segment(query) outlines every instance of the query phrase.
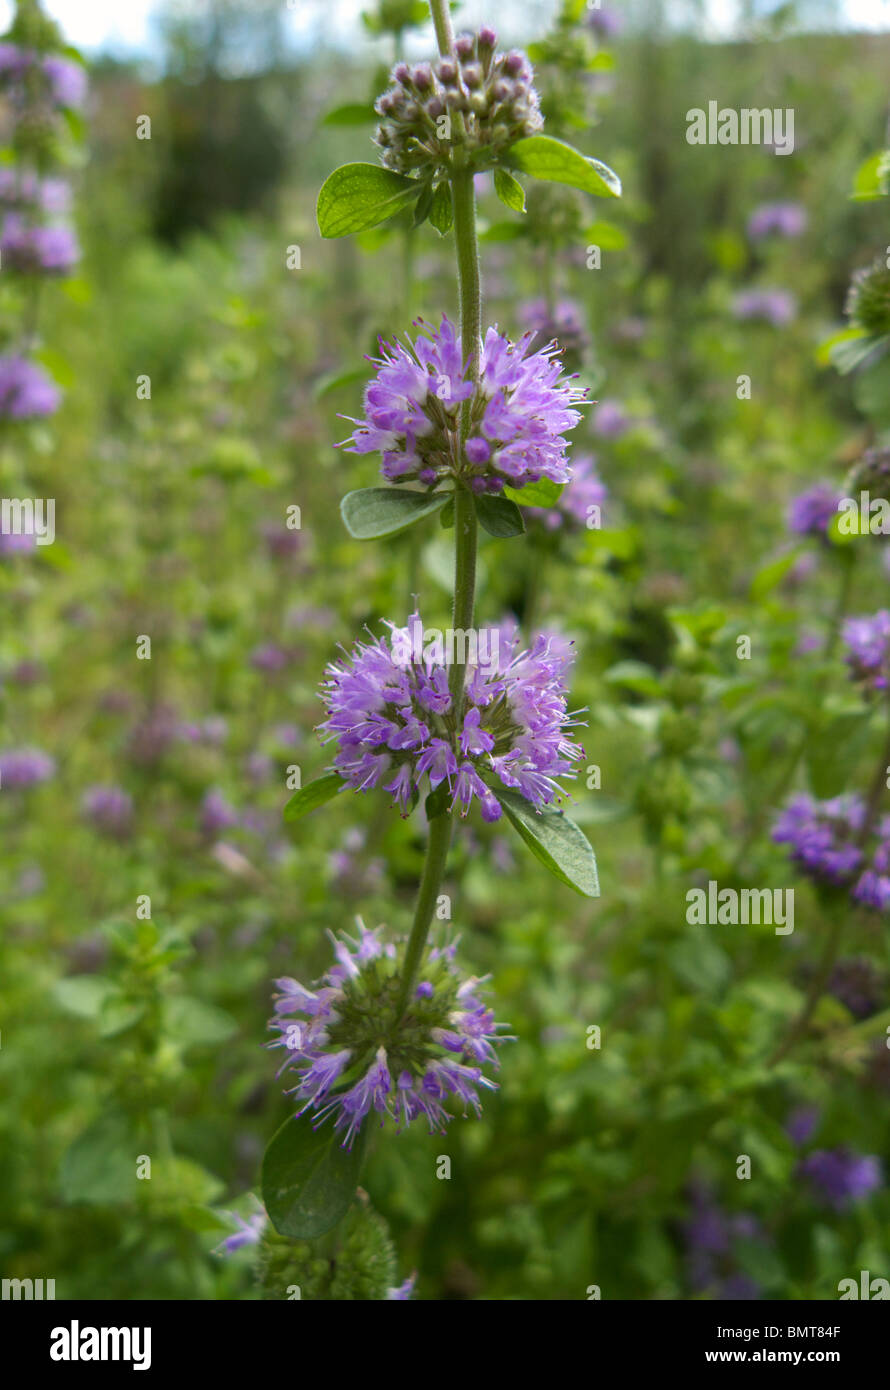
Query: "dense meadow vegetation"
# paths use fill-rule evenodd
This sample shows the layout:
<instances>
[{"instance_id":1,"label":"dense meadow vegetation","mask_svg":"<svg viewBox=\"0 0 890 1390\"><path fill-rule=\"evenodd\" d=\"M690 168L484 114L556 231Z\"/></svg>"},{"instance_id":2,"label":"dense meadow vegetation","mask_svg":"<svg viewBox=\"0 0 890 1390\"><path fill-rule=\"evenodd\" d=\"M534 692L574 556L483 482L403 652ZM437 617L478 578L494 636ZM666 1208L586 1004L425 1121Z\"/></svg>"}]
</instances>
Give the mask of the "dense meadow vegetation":
<instances>
[{"instance_id":1,"label":"dense meadow vegetation","mask_svg":"<svg viewBox=\"0 0 890 1390\"><path fill-rule=\"evenodd\" d=\"M540 349L555 336L591 401L568 439L577 477L545 507L523 506L523 535L479 534L476 622L558 634L575 645L567 702L583 752L564 808L597 853L600 896L579 895L534 857L507 815L457 817L432 938L454 943L462 975L487 977L485 1004L510 1025L479 1117L458 1103L446 1133L367 1118L359 1197L341 1223L309 1239L274 1233L260 1207L263 1149L295 1109L267 1030L277 979L317 980L332 966L331 939L385 924L387 941L407 935L438 805L420 801L403 817L383 789L343 792L301 819L284 820L285 803L329 769L336 749L318 738L326 666L421 609L426 626L452 623L454 506L380 540L355 540L340 519L343 494L386 485L378 455L336 447L354 432L379 345L461 321L453 235L439 200L342 237L319 235L315 199L337 165L379 161L373 105L397 56L436 58L427 6L379 0L361 28L283 67L273 39L252 76L229 76L226 48L239 46L238 6L218 7L230 30L169 23L164 79L106 61L24 136L2 43L0 471L3 498L54 498L55 540L0 534L0 1275L56 1279L56 1297L202 1299L406 1296L424 1299L836 1299L843 1279L890 1278L890 954L885 923L890 902L889 539L844 526L839 498L890 498L890 289L886 143L888 40L785 32L777 20L723 46L675 33L654 5L645 25L565 0L523 45L533 66L546 131L617 171L620 199L513 172L475 175L485 326ZM63 267L15 256L23 168L69 182L79 250ZM795 109L794 150L687 143L687 112L709 103ZM786 921L695 917L709 887L778 892ZM18 409L7 363L28 360L60 391L58 408ZM19 29L11 40L83 70L61 36ZM39 7L22 3L16 24L38 24Z\"/></svg>"}]
</instances>

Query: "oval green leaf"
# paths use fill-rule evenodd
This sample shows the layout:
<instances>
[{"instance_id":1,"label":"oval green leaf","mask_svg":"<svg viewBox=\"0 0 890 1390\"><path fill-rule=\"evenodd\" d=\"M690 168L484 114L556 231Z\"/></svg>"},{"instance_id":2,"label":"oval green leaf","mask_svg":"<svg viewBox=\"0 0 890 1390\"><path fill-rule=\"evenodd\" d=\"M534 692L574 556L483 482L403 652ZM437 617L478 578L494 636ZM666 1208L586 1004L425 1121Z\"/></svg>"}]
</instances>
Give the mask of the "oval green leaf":
<instances>
[{"instance_id":1,"label":"oval green leaf","mask_svg":"<svg viewBox=\"0 0 890 1390\"><path fill-rule=\"evenodd\" d=\"M547 807L538 812L529 800L517 793L498 788L495 794L512 825L537 859L559 880L583 896L598 897L600 892L594 851L580 828L561 812Z\"/></svg>"},{"instance_id":2,"label":"oval green leaf","mask_svg":"<svg viewBox=\"0 0 890 1390\"><path fill-rule=\"evenodd\" d=\"M538 179L558 182L598 196L620 197L622 192L620 179L609 167L595 159L585 156L568 144L548 136L536 135L517 141L507 152L506 159L509 164Z\"/></svg>"},{"instance_id":3,"label":"oval green leaf","mask_svg":"<svg viewBox=\"0 0 890 1390\"><path fill-rule=\"evenodd\" d=\"M521 213L525 213L526 209L525 191L520 183L509 172L501 168L496 168L494 172L494 186L498 197L503 204L512 210Z\"/></svg>"},{"instance_id":4,"label":"oval green leaf","mask_svg":"<svg viewBox=\"0 0 890 1390\"><path fill-rule=\"evenodd\" d=\"M373 488L356 490L345 495L341 501L340 508L345 527L353 538L361 540L374 539L399 533L424 517L433 515L451 499L450 492L426 493L395 488Z\"/></svg>"},{"instance_id":5,"label":"oval green leaf","mask_svg":"<svg viewBox=\"0 0 890 1390\"><path fill-rule=\"evenodd\" d=\"M542 478L536 482L530 483L520 489L504 487L504 496L511 499L521 506L552 507L557 503L565 485L556 483L546 478Z\"/></svg>"},{"instance_id":6,"label":"oval green leaf","mask_svg":"<svg viewBox=\"0 0 890 1390\"><path fill-rule=\"evenodd\" d=\"M290 1117L275 1134L267 1147L262 1164L262 1198L272 1224L280 1235L295 1239L314 1239L335 1227L348 1210L355 1194L363 1158L367 1124L363 1127L351 1150L341 1148L340 1139L329 1126L314 1131L308 1117Z\"/></svg>"},{"instance_id":7,"label":"oval green leaf","mask_svg":"<svg viewBox=\"0 0 890 1390\"><path fill-rule=\"evenodd\" d=\"M294 794L285 805L283 815L286 822L294 822L332 799L346 784L338 773L332 772L313 780Z\"/></svg>"},{"instance_id":8,"label":"oval green leaf","mask_svg":"<svg viewBox=\"0 0 890 1390\"><path fill-rule=\"evenodd\" d=\"M515 502L506 497L483 494L476 499L476 507L479 523L488 534L497 538L508 538L523 534L526 530L522 514Z\"/></svg>"},{"instance_id":9,"label":"oval green leaf","mask_svg":"<svg viewBox=\"0 0 890 1390\"><path fill-rule=\"evenodd\" d=\"M320 233L324 238L336 238L366 230L388 220L416 199L422 188L421 183L374 164L354 163L338 167L327 179L320 190L317 203L317 220Z\"/></svg>"},{"instance_id":10,"label":"oval green leaf","mask_svg":"<svg viewBox=\"0 0 890 1390\"><path fill-rule=\"evenodd\" d=\"M344 103L328 111L323 118L321 124L325 126L354 126L372 123L380 119L373 105L369 103Z\"/></svg>"}]
</instances>

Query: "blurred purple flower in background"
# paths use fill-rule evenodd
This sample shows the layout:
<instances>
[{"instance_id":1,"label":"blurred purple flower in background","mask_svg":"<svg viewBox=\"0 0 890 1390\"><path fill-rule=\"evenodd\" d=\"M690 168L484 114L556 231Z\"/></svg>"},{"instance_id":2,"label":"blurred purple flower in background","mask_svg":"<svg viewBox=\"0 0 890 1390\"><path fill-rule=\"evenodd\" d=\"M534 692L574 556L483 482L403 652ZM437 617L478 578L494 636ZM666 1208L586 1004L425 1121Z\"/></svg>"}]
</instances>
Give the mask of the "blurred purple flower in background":
<instances>
[{"instance_id":1,"label":"blurred purple flower in background","mask_svg":"<svg viewBox=\"0 0 890 1390\"><path fill-rule=\"evenodd\" d=\"M78 64L57 56L50 56L43 60L43 70L47 77L53 98L58 106L69 109L79 109L84 103L88 87L87 75L83 68Z\"/></svg>"},{"instance_id":2,"label":"blurred purple flower in background","mask_svg":"<svg viewBox=\"0 0 890 1390\"><path fill-rule=\"evenodd\" d=\"M623 16L616 10L597 6L588 9L586 23L599 35L606 38L618 37L624 26Z\"/></svg>"},{"instance_id":3,"label":"blurred purple flower in background","mask_svg":"<svg viewBox=\"0 0 890 1390\"><path fill-rule=\"evenodd\" d=\"M803 1147L809 1140L815 1132L820 1120L820 1109L814 1105L803 1105L794 1109L787 1118L785 1128L789 1138L796 1147Z\"/></svg>"},{"instance_id":4,"label":"blurred purple flower in background","mask_svg":"<svg viewBox=\"0 0 890 1390\"><path fill-rule=\"evenodd\" d=\"M827 483L819 482L793 498L789 506L787 520L789 530L797 535L823 537L832 518L838 514L838 505L843 495L839 490Z\"/></svg>"},{"instance_id":5,"label":"blurred purple flower in background","mask_svg":"<svg viewBox=\"0 0 890 1390\"><path fill-rule=\"evenodd\" d=\"M752 212L747 225L748 236L755 241L772 234L788 238L799 237L807 227L807 213L801 204L789 201L780 201L761 205Z\"/></svg>"},{"instance_id":6,"label":"blurred purple flower in background","mask_svg":"<svg viewBox=\"0 0 890 1390\"><path fill-rule=\"evenodd\" d=\"M205 795L201 806L200 826L205 835L215 835L223 831L237 827L240 823L240 816L218 789L210 789Z\"/></svg>"},{"instance_id":7,"label":"blurred purple flower in background","mask_svg":"<svg viewBox=\"0 0 890 1390\"><path fill-rule=\"evenodd\" d=\"M43 368L19 356L0 357L0 418L23 420L51 415L58 407L61 397L59 390Z\"/></svg>"},{"instance_id":8,"label":"blurred purple flower in background","mask_svg":"<svg viewBox=\"0 0 890 1390\"><path fill-rule=\"evenodd\" d=\"M536 336L532 339L543 347L555 339L566 355L581 356L589 345L590 340L583 308L574 301L565 299L558 302L551 311L546 299L540 298L525 303L519 308L518 319L523 328L532 332Z\"/></svg>"},{"instance_id":9,"label":"blurred purple flower in background","mask_svg":"<svg viewBox=\"0 0 890 1390\"><path fill-rule=\"evenodd\" d=\"M556 504L552 508L529 507L525 510L534 518L540 520L548 530L556 530L566 525L586 527L595 516L594 508L602 509L609 494L597 471L595 458L590 455L576 455L573 460L572 478L565 487Z\"/></svg>"},{"instance_id":10,"label":"blurred purple flower in background","mask_svg":"<svg viewBox=\"0 0 890 1390\"><path fill-rule=\"evenodd\" d=\"M828 992L844 1004L855 1018L863 1020L877 1012L886 1001L887 991L885 982L872 962L867 957L850 957L836 961L827 985Z\"/></svg>"},{"instance_id":11,"label":"blurred purple flower in background","mask_svg":"<svg viewBox=\"0 0 890 1390\"><path fill-rule=\"evenodd\" d=\"M846 649L845 658L854 679L863 681L872 690L886 690L890 684L890 610L881 610L872 615L847 619L842 626L842 641Z\"/></svg>"},{"instance_id":12,"label":"blurred purple flower in background","mask_svg":"<svg viewBox=\"0 0 890 1390\"><path fill-rule=\"evenodd\" d=\"M0 788L26 789L40 784L52 777L55 771L55 762L52 757L36 749L8 750L0 754Z\"/></svg>"},{"instance_id":13,"label":"blurred purple flower in background","mask_svg":"<svg viewBox=\"0 0 890 1390\"><path fill-rule=\"evenodd\" d=\"M799 1162L797 1171L811 1186L817 1196L828 1205L839 1211L864 1198L880 1187L882 1182L881 1165L877 1157L856 1154L843 1146L832 1150L816 1150Z\"/></svg>"},{"instance_id":14,"label":"blurred purple flower in background","mask_svg":"<svg viewBox=\"0 0 890 1390\"><path fill-rule=\"evenodd\" d=\"M623 407L617 400L609 399L603 399L597 406L593 419L593 429L600 436L604 438L620 438L630 426L630 420Z\"/></svg>"},{"instance_id":15,"label":"blurred purple flower in background","mask_svg":"<svg viewBox=\"0 0 890 1390\"><path fill-rule=\"evenodd\" d=\"M76 235L69 227L61 225L29 225L17 212L6 217L0 237L0 254L5 267L22 273L35 274L67 274L81 257Z\"/></svg>"},{"instance_id":16,"label":"blurred purple flower in background","mask_svg":"<svg viewBox=\"0 0 890 1390\"><path fill-rule=\"evenodd\" d=\"M716 1300L753 1300L761 1295L761 1287L738 1266L739 1243L751 1240L765 1242L765 1236L756 1218L744 1213L731 1214L720 1206L709 1186L697 1178L689 1186L690 1214L682 1226L689 1280L693 1293L708 1294Z\"/></svg>"},{"instance_id":17,"label":"blurred purple flower in background","mask_svg":"<svg viewBox=\"0 0 890 1390\"><path fill-rule=\"evenodd\" d=\"M767 322L776 327L786 326L795 318L797 310L796 298L790 293L780 289L751 289L737 293L731 303L731 313L740 320L759 320Z\"/></svg>"},{"instance_id":18,"label":"blurred purple flower in background","mask_svg":"<svg viewBox=\"0 0 890 1390\"><path fill-rule=\"evenodd\" d=\"M60 178L39 178L32 172L11 167L0 167L0 207L11 209L35 208L50 214L61 214L68 210L71 200L70 186Z\"/></svg>"},{"instance_id":19,"label":"blurred purple flower in background","mask_svg":"<svg viewBox=\"0 0 890 1390\"><path fill-rule=\"evenodd\" d=\"M133 807L132 797L119 786L97 785L87 789L83 797L82 805L85 816L95 828L112 837L123 839L130 833L132 827Z\"/></svg>"}]
</instances>

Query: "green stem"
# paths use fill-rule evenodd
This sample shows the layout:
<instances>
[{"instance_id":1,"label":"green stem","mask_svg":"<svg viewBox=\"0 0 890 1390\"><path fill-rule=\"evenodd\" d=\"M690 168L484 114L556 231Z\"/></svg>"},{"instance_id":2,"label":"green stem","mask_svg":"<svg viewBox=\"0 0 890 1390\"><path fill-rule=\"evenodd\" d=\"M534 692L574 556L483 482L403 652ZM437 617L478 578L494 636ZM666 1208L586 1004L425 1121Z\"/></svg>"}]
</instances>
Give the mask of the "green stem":
<instances>
[{"instance_id":1,"label":"green stem","mask_svg":"<svg viewBox=\"0 0 890 1390\"><path fill-rule=\"evenodd\" d=\"M400 1018L404 1012L418 972L444 871L451 841L453 817L450 813L444 813L431 819L426 855L411 932L409 938L396 1008L396 1016Z\"/></svg>"},{"instance_id":2,"label":"green stem","mask_svg":"<svg viewBox=\"0 0 890 1390\"><path fill-rule=\"evenodd\" d=\"M455 167L451 179L455 242L459 282L461 343L463 352L467 355L471 381L479 382L481 358L481 283L476 223L475 194L472 169L461 165L458 161L463 152L459 147L455 152ZM465 404L464 421L465 425L470 402Z\"/></svg>"},{"instance_id":3,"label":"green stem","mask_svg":"<svg viewBox=\"0 0 890 1390\"><path fill-rule=\"evenodd\" d=\"M460 305L460 328L463 351L467 354L471 379L478 383L481 363L481 285L473 177L463 146L463 121L456 117L453 122L456 139L450 181L451 185ZM400 1017L407 1007L421 962L439 890L445 870L453 829L453 814L449 810L431 819L424 867L403 968L396 1013ZM474 627L476 559L478 532L474 495L456 478L454 499L455 563L453 629L469 631ZM454 44L448 0L429 0L440 55L452 55ZM449 672L449 686L458 727L461 719L466 663L454 661ZM462 411L461 454L469 423L469 404Z\"/></svg>"},{"instance_id":4,"label":"green stem","mask_svg":"<svg viewBox=\"0 0 890 1390\"><path fill-rule=\"evenodd\" d=\"M773 1067L784 1058L805 1034L811 1019L829 981L837 956L844 917L844 911L841 903L835 901L833 917L824 945L821 959L800 1012L786 1037L769 1058L768 1065Z\"/></svg>"},{"instance_id":5,"label":"green stem","mask_svg":"<svg viewBox=\"0 0 890 1390\"><path fill-rule=\"evenodd\" d=\"M431 14L434 26L437 44L441 56L452 55L454 48L454 39L448 0L429 0Z\"/></svg>"}]
</instances>

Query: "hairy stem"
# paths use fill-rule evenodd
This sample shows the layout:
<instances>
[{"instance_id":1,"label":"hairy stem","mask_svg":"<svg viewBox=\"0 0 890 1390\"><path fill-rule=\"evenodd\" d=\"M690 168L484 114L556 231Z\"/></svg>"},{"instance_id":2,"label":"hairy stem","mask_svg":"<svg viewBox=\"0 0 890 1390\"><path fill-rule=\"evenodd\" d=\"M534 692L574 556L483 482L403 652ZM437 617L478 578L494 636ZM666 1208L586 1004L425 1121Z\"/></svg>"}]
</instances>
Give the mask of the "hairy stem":
<instances>
[{"instance_id":1,"label":"hairy stem","mask_svg":"<svg viewBox=\"0 0 890 1390\"><path fill-rule=\"evenodd\" d=\"M396 1011L399 1018L404 1012L418 972L444 871L451 841L453 817L450 813L444 813L431 819L425 862L403 969Z\"/></svg>"},{"instance_id":2,"label":"hairy stem","mask_svg":"<svg viewBox=\"0 0 890 1390\"><path fill-rule=\"evenodd\" d=\"M441 56L453 54L454 41L449 4L447 0L429 0L431 13L435 31L437 45Z\"/></svg>"},{"instance_id":3,"label":"hairy stem","mask_svg":"<svg viewBox=\"0 0 890 1390\"><path fill-rule=\"evenodd\" d=\"M481 361L481 284L473 176L463 150L463 121L456 118L453 123L456 139L450 178L454 219L454 231L459 289L461 338L472 381L479 381ZM446 864L453 830L453 812L447 811L430 820L426 857L400 984L397 1011L400 1016L407 1006L421 961ZM454 499L455 563L453 625L456 632L474 628L476 560L478 533L475 500L470 489L456 479ZM429 0L440 55L452 55L454 42L448 0ZM449 672L449 687L459 728L461 722L466 663L455 660ZM466 438L470 412L466 405L462 414L462 445ZM465 644L458 644L458 650L465 651Z\"/></svg>"}]
</instances>

